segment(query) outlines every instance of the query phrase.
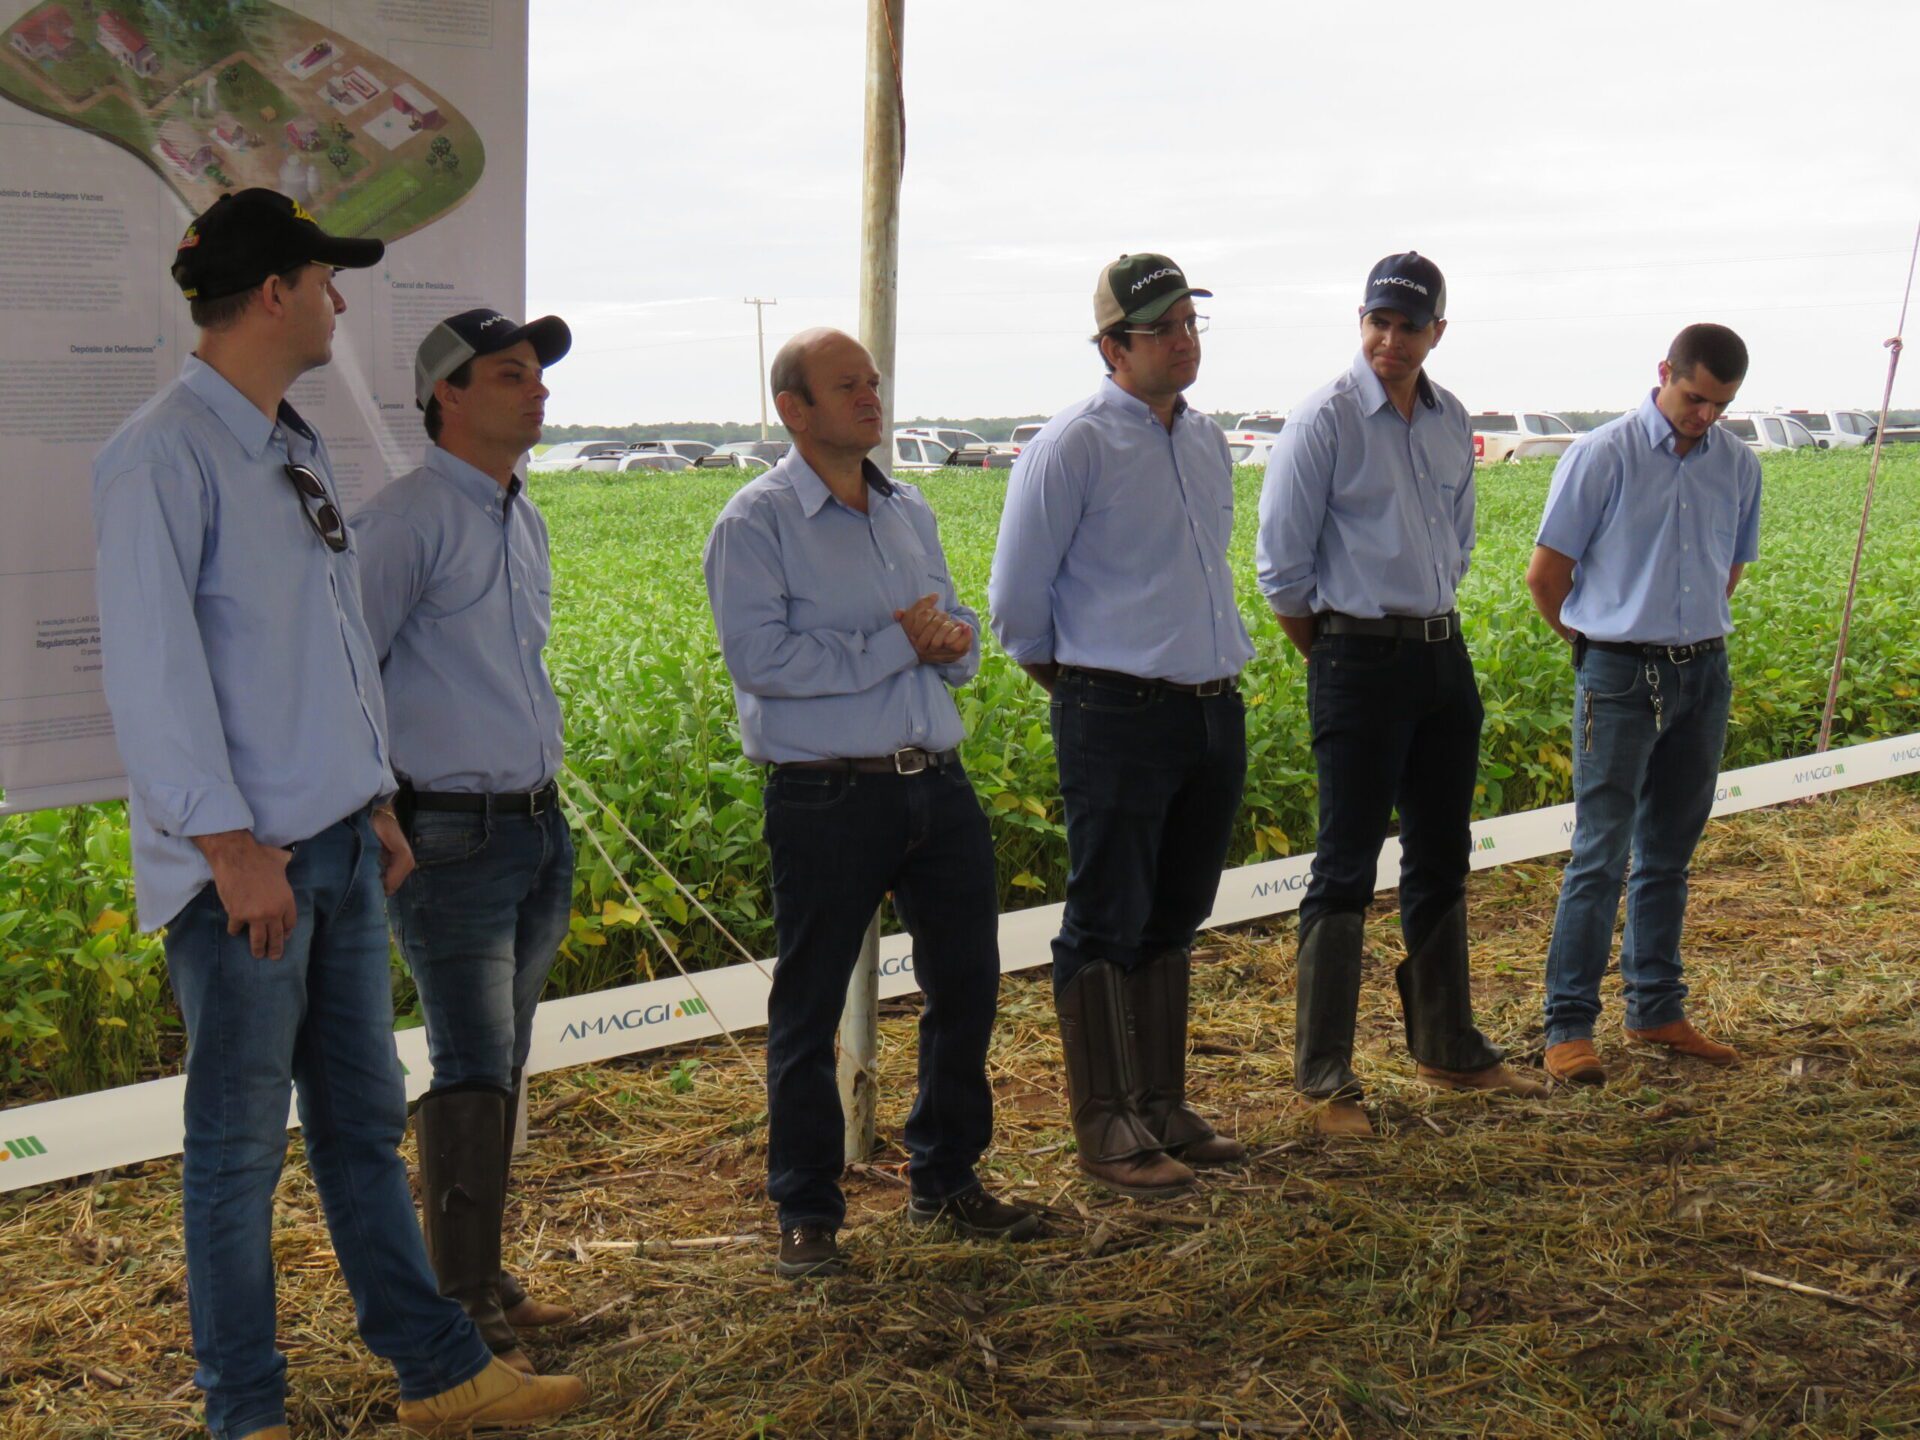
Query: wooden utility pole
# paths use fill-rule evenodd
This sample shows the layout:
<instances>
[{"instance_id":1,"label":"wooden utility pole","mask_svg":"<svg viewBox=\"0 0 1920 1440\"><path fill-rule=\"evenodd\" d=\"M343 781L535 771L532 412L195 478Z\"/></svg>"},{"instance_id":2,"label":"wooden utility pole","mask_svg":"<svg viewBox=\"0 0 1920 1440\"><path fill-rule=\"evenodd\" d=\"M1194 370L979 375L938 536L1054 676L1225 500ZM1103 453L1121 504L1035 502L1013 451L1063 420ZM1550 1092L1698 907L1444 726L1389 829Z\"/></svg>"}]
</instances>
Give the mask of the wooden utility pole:
<instances>
[{"instance_id":1,"label":"wooden utility pole","mask_svg":"<svg viewBox=\"0 0 1920 1440\"><path fill-rule=\"evenodd\" d=\"M760 397L760 438L763 442L769 439L768 403L769 381L764 352L764 306L777 305L778 301L773 299L749 298L742 300L744 304L753 305L756 309L756 324L758 351L758 386Z\"/></svg>"},{"instance_id":2,"label":"wooden utility pole","mask_svg":"<svg viewBox=\"0 0 1920 1440\"><path fill-rule=\"evenodd\" d=\"M905 0L868 0L860 289L859 337L881 375L882 439L872 458L884 471L891 472L895 354L900 181L904 162L904 121L902 55ZM877 969L879 914L871 919L849 988L839 1032L838 1080L846 1127L845 1151L848 1161L865 1160L874 1148L877 1093Z\"/></svg>"}]
</instances>

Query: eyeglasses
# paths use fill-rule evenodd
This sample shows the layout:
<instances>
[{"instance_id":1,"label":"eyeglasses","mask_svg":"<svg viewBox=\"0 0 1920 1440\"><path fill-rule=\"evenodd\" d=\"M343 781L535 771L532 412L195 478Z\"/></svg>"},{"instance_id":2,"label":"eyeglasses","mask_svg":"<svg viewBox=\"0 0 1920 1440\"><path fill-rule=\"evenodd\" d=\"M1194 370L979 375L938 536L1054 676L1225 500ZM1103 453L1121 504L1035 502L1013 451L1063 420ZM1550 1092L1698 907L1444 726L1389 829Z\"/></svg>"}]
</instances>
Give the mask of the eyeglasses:
<instances>
[{"instance_id":1,"label":"eyeglasses","mask_svg":"<svg viewBox=\"0 0 1920 1440\"><path fill-rule=\"evenodd\" d=\"M348 541L343 521L325 485L314 471L305 466L289 463L282 468L302 498L302 510L310 526L329 549L337 553L348 549Z\"/></svg>"},{"instance_id":2,"label":"eyeglasses","mask_svg":"<svg viewBox=\"0 0 1920 1440\"><path fill-rule=\"evenodd\" d=\"M1180 333L1192 338L1206 332L1209 327L1209 317L1196 314L1181 320L1167 320L1148 327L1131 327L1124 330L1124 334L1150 337L1158 341L1164 341Z\"/></svg>"}]
</instances>

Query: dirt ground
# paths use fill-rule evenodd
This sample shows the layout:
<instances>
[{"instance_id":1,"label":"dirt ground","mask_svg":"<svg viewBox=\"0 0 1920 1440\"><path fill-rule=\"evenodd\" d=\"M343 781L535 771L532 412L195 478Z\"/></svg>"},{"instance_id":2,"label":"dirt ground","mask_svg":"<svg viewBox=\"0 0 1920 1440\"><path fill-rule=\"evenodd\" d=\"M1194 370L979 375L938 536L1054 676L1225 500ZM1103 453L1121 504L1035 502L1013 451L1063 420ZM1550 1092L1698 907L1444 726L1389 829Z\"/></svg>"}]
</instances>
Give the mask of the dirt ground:
<instances>
[{"instance_id":1,"label":"dirt ground","mask_svg":"<svg viewBox=\"0 0 1920 1440\"><path fill-rule=\"evenodd\" d=\"M509 1258L539 1294L569 1299L582 1318L528 1346L544 1368L582 1373L594 1399L553 1435L925 1437L1087 1435L1623 1437L1920 1435L1920 1169L1920 964L1920 797L1886 786L1714 824L1697 867L1687 949L1696 1022L1740 1046L1746 1063L1723 1073L1628 1044L1612 980L1599 1043L1613 1082L1532 1105L1429 1093L1412 1079L1390 974L1401 953L1389 896L1372 924L1360 1048L1381 1138L1330 1143L1311 1137L1288 1103L1293 980L1290 926L1207 937L1195 975L1195 1098L1252 1145L1254 1160L1181 1201L1148 1205L1105 1197L1076 1180L1045 974L1008 978L991 1065L1000 1108L986 1176L998 1191L1047 1208L1046 1236L1024 1247L983 1247L908 1230L899 1133L912 1087L914 1005L890 1005L883 1027L882 1153L849 1174L851 1275L798 1287L773 1277L774 1220L763 1196L764 1122L758 1037L743 1037L750 1065L720 1044L538 1078L534 1131L510 1218ZM0 1200L0 1438L186 1436L197 1430L174 1162ZM392 1377L359 1346L297 1145L280 1191L281 1326L298 1437L394 1436ZM1538 1064L1542 970L1558 867L1533 863L1478 874L1472 892L1480 1023L1522 1063Z\"/></svg>"}]
</instances>

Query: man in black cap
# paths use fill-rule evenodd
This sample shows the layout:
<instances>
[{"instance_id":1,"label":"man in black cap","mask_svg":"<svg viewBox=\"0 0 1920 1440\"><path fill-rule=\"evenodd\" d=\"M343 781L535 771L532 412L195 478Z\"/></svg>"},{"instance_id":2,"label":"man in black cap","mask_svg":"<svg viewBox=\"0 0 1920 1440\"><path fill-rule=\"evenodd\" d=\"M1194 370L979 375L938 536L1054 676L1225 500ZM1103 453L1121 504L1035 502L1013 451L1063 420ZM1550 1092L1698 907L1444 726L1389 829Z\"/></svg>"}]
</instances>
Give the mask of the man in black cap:
<instances>
[{"instance_id":1,"label":"man in black cap","mask_svg":"<svg viewBox=\"0 0 1920 1440\"><path fill-rule=\"evenodd\" d=\"M393 1041L388 943L382 897L404 881L414 861L388 801L394 793L377 659L361 612L355 548L341 520L325 444L283 398L295 378L330 361L335 318L345 307L331 280L335 268L375 264L381 242L331 238L290 198L258 188L223 197L186 230L172 267L200 336L179 377L132 416L96 458L92 488L105 685L128 778L140 924L166 930L167 969L187 1027L183 1206L192 1326L209 1430L222 1440L285 1440L285 1360L276 1352L272 1198L284 1159L289 1092L297 1096L307 1154L364 1340L399 1372L401 1425L425 1433L523 1424L573 1408L584 1389L569 1377L530 1378L495 1360L462 1308L439 1295L419 1237L398 1144L405 1126L404 1080Z\"/></svg>"},{"instance_id":2,"label":"man in black cap","mask_svg":"<svg viewBox=\"0 0 1920 1440\"><path fill-rule=\"evenodd\" d=\"M1325 1134L1371 1133L1352 1059L1367 909L1392 814L1400 816L1400 912L1407 957L1396 972L1409 1044L1420 1078L1439 1088L1540 1095L1545 1084L1511 1072L1473 1024L1464 891L1483 712L1454 601L1475 540L1472 434L1461 402L1427 378L1423 364L1446 330L1444 277L1432 260L1412 252L1385 257L1369 274L1360 311L1361 350L1346 373L1295 407L1271 454L1260 507L1259 582L1290 642L1307 658L1309 706L1318 779L1319 827L1310 883L1300 910L1294 1085L1317 1102L1316 1123Z\"/></svg>"},{"instance_id":3,"label":"man in black cap","mask_svg":"<svg viewBox=\"0 0 1920 1440\"><path fill-rule=\"evenodd\" d=\"M567 1321L570 1310L533 1300L501 1266L503 1209L513 1132L535 1008L569 921L575 852L554 783L562 760L563 719L542 655L550 627L551 572L546 524L518 472L544 418L544 369L568 353L571 332L557 316L521 325L488 308L445 319L426 336L417 352L414 382L429 441L424 465L392 483L353 517L365 614L384 677L400 815L417 861L414 873L388 905L420 996L433 1070L432 1087L416 1108L425 1235L442 1293L460 1300L496 1353L518 1368L530 1368L515 1331Z\"/></svg>"},{"instance_id":4,"label":"man in black cap","mask_svg":"<svg viewBox=\"0 0 1920 1440\"><path fill-rule=\"evenodd\" d=\"M1053 979L1080 1169L1107 1189L1142 1198L1175 1193L1194 1182L1193 1166L1240 1162L1245 1147L1217 1131L1185 1098L1191 942L1213 904L1240 802L1245 770L1244 709L1236 681L1253 648L1238 611L1228 557L1235 495L1228 447L1218 426L1182 395L1197 378L1206 319L1195 312L1194 297L1206 298L1165 255L1133 253L1103 268L1094 295L1095 341L1109 376L1094 395L1056 415L1022 453L1011 477L989 587L992 625L1007 653L1048 691L1070 856L1065 912L1054 950Z\"/></svg>"}]
</instances>

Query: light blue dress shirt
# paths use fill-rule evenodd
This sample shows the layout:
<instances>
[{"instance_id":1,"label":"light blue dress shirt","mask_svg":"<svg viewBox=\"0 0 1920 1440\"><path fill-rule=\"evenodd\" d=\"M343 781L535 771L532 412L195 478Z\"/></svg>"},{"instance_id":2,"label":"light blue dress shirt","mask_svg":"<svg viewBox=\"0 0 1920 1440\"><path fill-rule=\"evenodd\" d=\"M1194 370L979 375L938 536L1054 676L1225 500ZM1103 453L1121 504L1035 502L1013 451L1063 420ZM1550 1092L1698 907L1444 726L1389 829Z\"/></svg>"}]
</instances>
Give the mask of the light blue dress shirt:
<instances>
[{"instance_id":1,"label":"light blue dress shirt","mask_svg":"<svg viewBox=\"0 0 1920 1440\"><path fill-rule=\"evenodd\" d=\"M949 688L970 681L979 666L979 617L956 600L933 513L918 490L866 465L869 509L865 515L840 503L795 447L777 465L742 488L724 507L707 542L703 568L722 653L734 685L744 752L752 760L769 763L881 756L909 746L939 751L957 748L965 734ZM923 665L895 614L925 594L936 594L941 608L974 628L970 655L949 665Z\"/></svg>"},{"instance_id":2,"label":"light blue dress shirt","mask_svg":"<svg viewBox=\"0 0 1920 1440\"><path fill-rule=\"evenodd\" d=\"M303 464L334 489L325 445L288 405L270 420L214 369L190 356L177 378L131 416L95 459L92 492L105 689L127 775L139 922L145 930L164 926L212 879L208 864L189 837L247 829L263 844L282 845L307 839L395 788L388 763L379 665L363 619L354 551L331 551L302 512L307 504L282 467Z\"/></svg>"},{"instance_id":3,"label":"light blue dress shirt","mask_svg":"<svg viewBox=\"0 0 1920 1440\"><path fill-rule=\"evenodd\" d=\"M1452 610L1475 543L1474 457L1471 425L1462 403L1422 374L1411 420L1403 419L1362 353L1345 373L1295 407L1270 454L1262 495L1256 554L1260 587L1277 613L1291 617L1333 612L1364 618L1435 616Z\"/></svg>"},{"instance_id":4,"label":"light blue dress shirt","mask_svg":"<svg viewBox=\"0 0 1920 1440\"><path fill-rule=\"evenodd\" d=\"M994 633L1010 656L1021 665L1057 663L1190 684L1235 676L1252 656L1253 648L1237 607L1227 550L1233 526L1232 467L1224 435L1210 418L1179 401L1170 432L1147 406L1107 377L1094 395L1056 414L1020 455L1011 474L990 580L989 601Z\"/></svg>"},{"instance_id":5,"label":"light blue dress shirt","mask_svg":"<svg viewBox=\"0 0 1920 1440\"><path fill-rule=\"evenodd\" d=\"M1592 640L1650 644L1687 644L1730 634L1733 626L1727 590L1732 565L1751 563L1759 554L1761 465L1749 447L1716 425L1682 457L1675 452L1674 432L1649 393L1638 408L1578 438L1557 464L1536 543L1575 560L1572 589L1561 610L1563 624Z\"/></svg>"},{"instance_id":6,"label":"light blue dress shirt","mask_svg":"<svg viewBox=\"0 0 1920 1440\"><path fill-rule=\"evenodd\" d=\"M352 518L365 614L382 665L394 769L422 790L498 794L537 790L556 776L563 758L563 716L542 656L550 630L551 575L547 524L517 478L505 490L490 476L432 444L424 466L392 482Z\"/></svg>"}]
</instances>

